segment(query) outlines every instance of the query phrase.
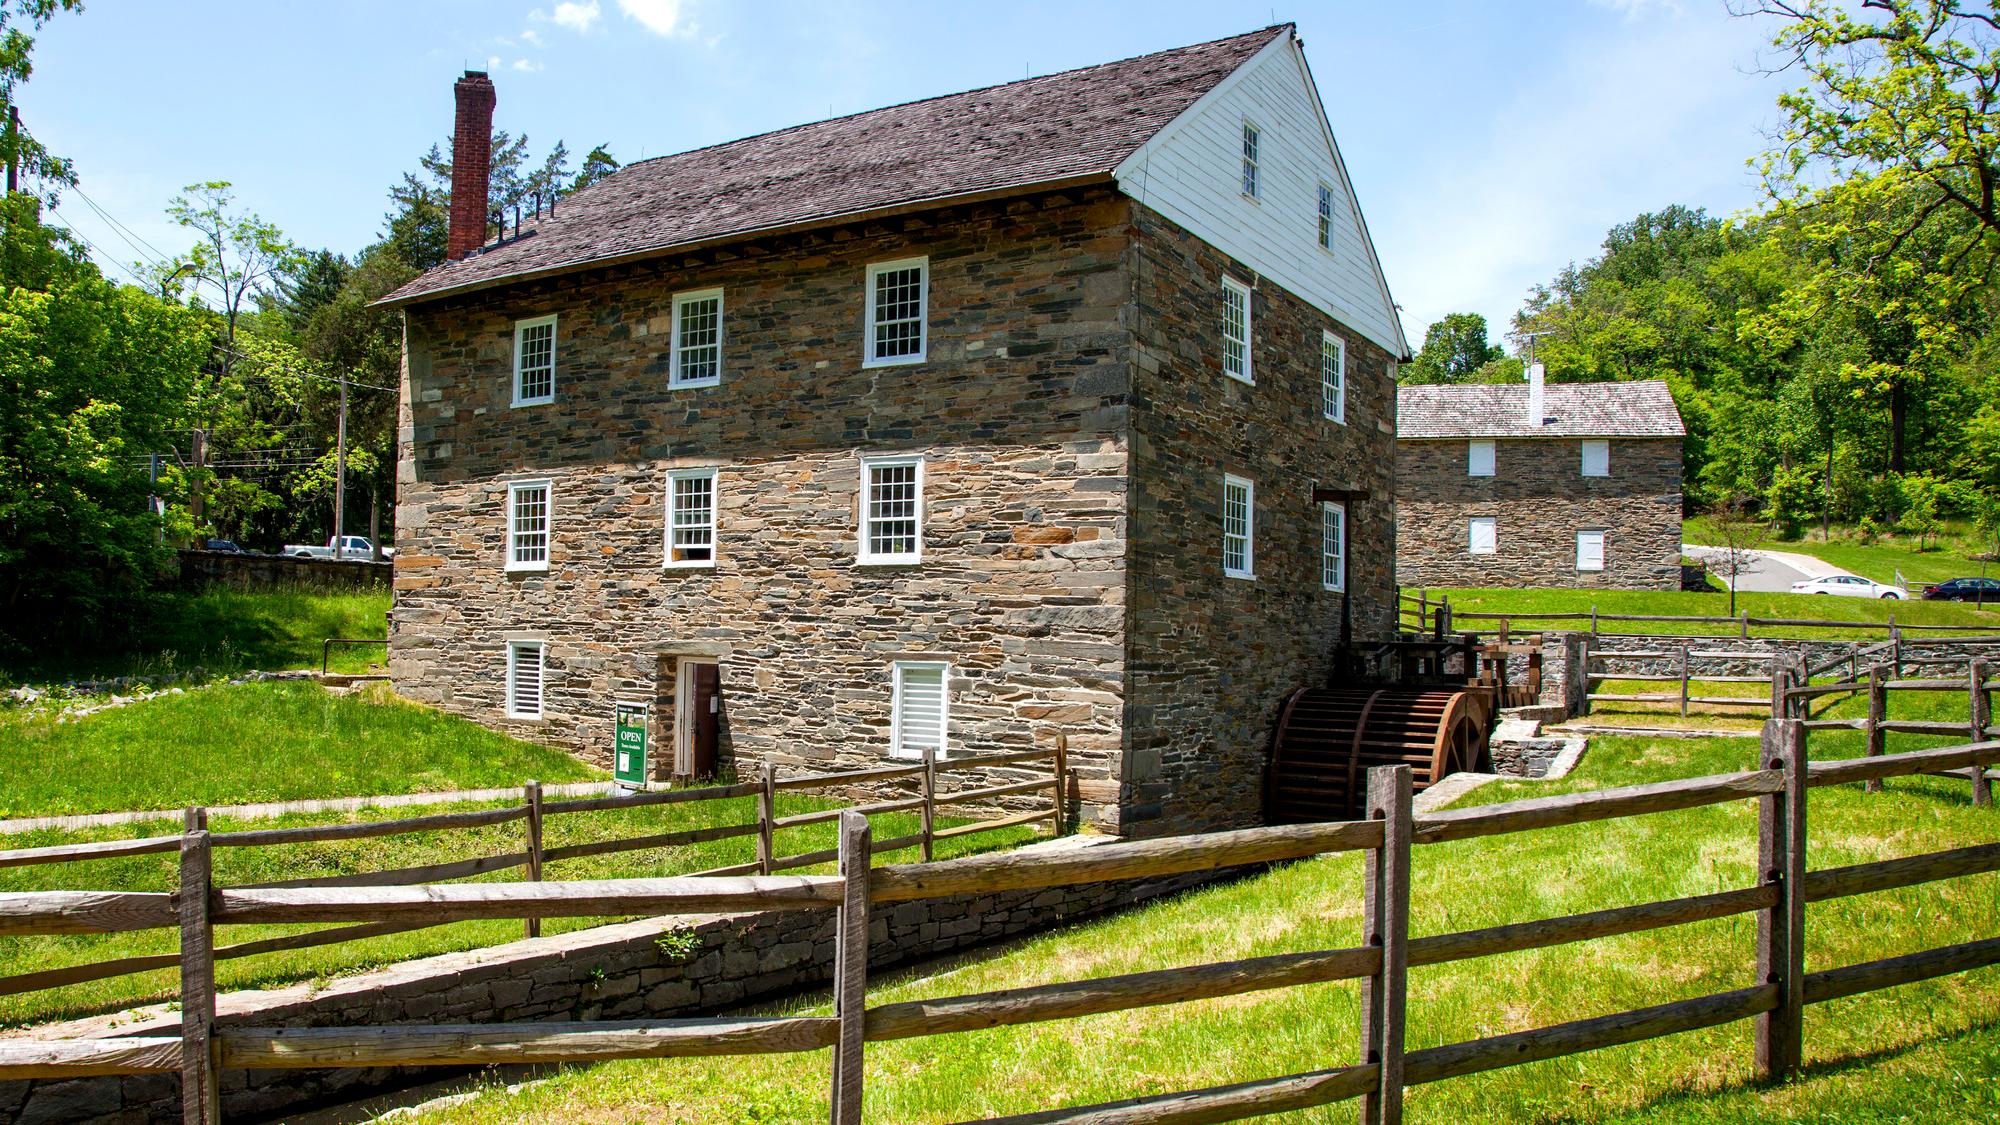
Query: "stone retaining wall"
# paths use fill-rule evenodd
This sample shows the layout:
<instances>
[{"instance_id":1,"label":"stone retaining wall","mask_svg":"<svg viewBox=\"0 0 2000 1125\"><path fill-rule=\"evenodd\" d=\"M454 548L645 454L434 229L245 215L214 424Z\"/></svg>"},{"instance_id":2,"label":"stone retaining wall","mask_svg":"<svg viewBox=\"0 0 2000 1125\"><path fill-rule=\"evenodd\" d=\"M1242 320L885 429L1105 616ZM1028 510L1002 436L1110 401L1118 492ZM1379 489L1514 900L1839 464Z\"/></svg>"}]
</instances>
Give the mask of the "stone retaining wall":
<instances>
[{"instance_id":1,"label":"stone retaining wall","mask_svg":"<svg viewBox=\"0 0 2000 1125\"><path fill-rule=\"evenodd\" d=\"M367 590L388 589L393 564L387 561L318 559L182 549L179 553L179 583L184 589L199 590L214 586L253 591L295 586L331 590Z\"/></svg>"},{"instance_id":2,"label":"stone retaining wall","mask_svg":"<svg viewBox=\"0 0 2000 1125\"><path fill-rule=\"evenodd\" d=\"M812 989L830 981L834 946L833 911L657 917L413 961L381 971L277 990L225 993L219 1006L218 1026L319 1026L643 1019L702 1015ZM911 962L1113 911L1218 878L1213 872L1179 877L927 900L883 906L871 917L871 967ZM84 1125L127 1125L180 1118L178 1079L172 1075L0 1083L0 1119L23 1125L63 1122ZM416 1083L447 1073L435 1068L371 1068L309 1071L223 1071L219 1082L225 1121L256 1121ZM178 1015L159 1007L18 1033L68 1037L178 1035ZM1107 842L1105 837L1068 837L1034 847L1075 849Z\"/></svg>"}]
</instances>

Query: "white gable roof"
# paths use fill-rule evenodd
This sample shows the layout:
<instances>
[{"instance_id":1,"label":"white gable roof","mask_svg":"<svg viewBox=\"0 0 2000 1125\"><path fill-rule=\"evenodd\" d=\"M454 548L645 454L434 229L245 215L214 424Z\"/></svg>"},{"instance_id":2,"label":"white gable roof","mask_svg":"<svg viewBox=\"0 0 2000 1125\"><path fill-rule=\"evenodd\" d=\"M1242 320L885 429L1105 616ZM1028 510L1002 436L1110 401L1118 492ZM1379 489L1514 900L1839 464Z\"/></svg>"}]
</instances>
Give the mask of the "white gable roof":
<instances>
[{"instance_id":1,"label":"white gable roof","mask_svg":"<svg viewBox=\"0 0 2000 1125\"><path fill-rule=\"evenodd\" d=\"M1297 37L1287 34L1274 39L1119 164L1114 173L1123 191L1302 299L1321 309L1399 357L1408 354L1407 342L1366 224ZM1259 131L1259 194L1253 200L1241 193L1242 132L1247 122ZM1318 193L1322 183L1333 190L1333 249L1322 248L1317 241Z\"/></svg>"}]
</instances>

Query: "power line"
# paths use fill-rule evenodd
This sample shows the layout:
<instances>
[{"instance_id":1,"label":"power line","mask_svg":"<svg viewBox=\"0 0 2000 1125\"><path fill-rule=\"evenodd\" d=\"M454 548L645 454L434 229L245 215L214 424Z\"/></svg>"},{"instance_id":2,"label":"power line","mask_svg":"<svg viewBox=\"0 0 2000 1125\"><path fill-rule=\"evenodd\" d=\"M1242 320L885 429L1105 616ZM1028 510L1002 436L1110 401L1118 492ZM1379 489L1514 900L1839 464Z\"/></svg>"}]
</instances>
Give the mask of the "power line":
<instances>
[{"instance_id":1,"label":"power line","mask_svg":"<svg viewBox=\"0 0 2000 1125\"><path fill-rule=\"evenodd\" d=\"M109 224L115 234L143 258L156 266L164 266L167 260L166 256L146 242L79 189L73 189L76 193L95 213Z\"/></svg>"},{"instance_id":2,"label":"power line","mask_svg":"<svg viewBox=\"0 0 2000 1125\"><path fill-rule=\"evenodd\" d=\"M65 222L68 233L81 241L107 263L121 270L136 284L145 287L147 283L128 266L121 263L113 256L104 251L78 229L73 222L60 212L59 208L51 207L50 211Z\"/></svg>"}]
</instances>

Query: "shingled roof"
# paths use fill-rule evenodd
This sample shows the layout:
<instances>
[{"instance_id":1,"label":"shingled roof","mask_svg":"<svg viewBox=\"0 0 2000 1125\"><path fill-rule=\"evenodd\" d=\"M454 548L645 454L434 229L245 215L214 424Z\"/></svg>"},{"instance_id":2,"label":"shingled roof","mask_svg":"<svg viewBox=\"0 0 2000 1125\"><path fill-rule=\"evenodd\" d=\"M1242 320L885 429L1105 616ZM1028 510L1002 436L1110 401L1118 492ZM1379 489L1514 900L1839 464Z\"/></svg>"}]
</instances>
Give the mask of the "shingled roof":
<instances>
[{"instance_id":1,"label":"shingled roof","mask_svg":"<svg viewBox=\"0 0 2000 1125\"><path fill-rule=\"evenodd\" d=\"M1659 379L1629 382L1546 384L1544 395L1544 425L1531 427L1526 419L1528 390L1526 383L1490 385L1407 385L1398 388L1397 435L1400 441L1413 439L1570 437L1677 438L1686 433L1668 386Z\"/></svg>"},{"instance_id":2,"label":"shingled roof","mask_svg":"<svg viewBox=\"0 0 2000 1125\"><path fill-rule=\"evenodd\" d=\"M382 304L404 304L495 284L787 228L932 202L995 195L1108 175L1126 157L1275 38L1292 33L1288 24L1207 43L808 124L693 151L634 163L562 201L557 213L523 235L429 271L383 299Z\"/></svg>"}]
</instances>

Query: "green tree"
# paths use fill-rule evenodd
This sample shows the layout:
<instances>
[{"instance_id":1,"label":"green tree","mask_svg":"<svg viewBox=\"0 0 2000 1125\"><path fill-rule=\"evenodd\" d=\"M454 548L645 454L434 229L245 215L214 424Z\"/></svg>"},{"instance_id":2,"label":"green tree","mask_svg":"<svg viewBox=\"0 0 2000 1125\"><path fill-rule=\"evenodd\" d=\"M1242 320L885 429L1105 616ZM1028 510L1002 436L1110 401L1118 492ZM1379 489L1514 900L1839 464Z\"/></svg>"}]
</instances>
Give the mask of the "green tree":
<instances>
[{"instance_id":1,"label":"green tree","mask_svg":"<svg viewBox=\"0 0 2000 1125\"><path fill-rule=\"evenodd\" d=\"M1482 314L1466 312L1449 314L1427 327L1424 344L1412 361L1398 373L1402 383L1427 384L1473 381L1475 375L1488 365L1504 357L1504 352L1489 342L1487 321Z\"/></svg>"},{"instance_id":2,"label":"green tree","mask_svg":"<svg viewBox=\"0 0 2000 1125\"><path fill-rule=\"evenodd\" d=\"M59 11L81 11L83 0L0 0L0 166L17 167L32 182L40 181L50 201L57 186L76 183L72 163L49 152L23 124L16 124L20 88L32 74L31 55L35 39L28 33L38 29Z\"/></svg>"}]
</instances>

